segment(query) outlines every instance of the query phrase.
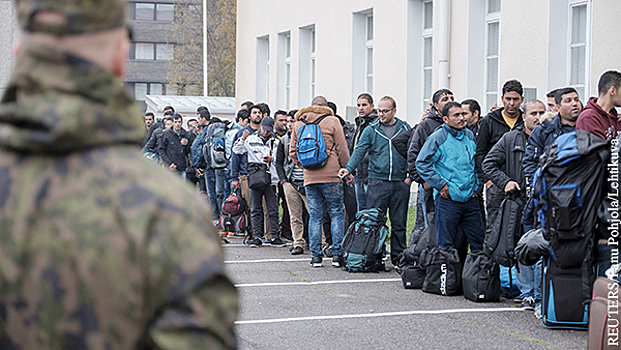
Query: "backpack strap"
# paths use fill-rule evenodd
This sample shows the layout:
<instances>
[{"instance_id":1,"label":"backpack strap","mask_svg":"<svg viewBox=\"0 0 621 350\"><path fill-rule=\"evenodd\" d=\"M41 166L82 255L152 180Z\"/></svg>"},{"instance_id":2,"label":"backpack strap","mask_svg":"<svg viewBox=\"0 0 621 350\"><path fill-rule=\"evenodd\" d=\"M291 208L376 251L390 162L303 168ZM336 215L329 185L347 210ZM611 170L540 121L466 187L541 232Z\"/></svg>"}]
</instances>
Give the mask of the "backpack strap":
<instances>
[{"instance_id":1,"label":"backpack strap","mask_svg":"<svg viewBox=\"0 0 621 350\"><path fill-rule=\"evenodd\" d=\"M307 122L306 120L302 120L303 123L307 125L312 124L318 125L322 120L329 116L332 116L329 114L327 114L320 117L314 121L312 122Z\"/></svg>"}]
</instances>

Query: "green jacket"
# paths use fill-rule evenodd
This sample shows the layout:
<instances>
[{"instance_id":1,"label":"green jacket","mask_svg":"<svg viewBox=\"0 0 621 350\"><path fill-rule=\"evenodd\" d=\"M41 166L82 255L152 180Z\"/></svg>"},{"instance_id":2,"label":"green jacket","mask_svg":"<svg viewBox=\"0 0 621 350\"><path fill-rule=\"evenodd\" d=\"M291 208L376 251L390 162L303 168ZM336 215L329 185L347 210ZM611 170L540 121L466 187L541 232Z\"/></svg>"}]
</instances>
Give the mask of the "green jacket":
<instances>
[{"instance_id":1,"label":"green jacket","mask_svg":"<svg viewBox=\"0 0 621 350\"><path fill-rule=\"evenodd\" d=\"M220 240L210 220L206 203L176 175L143 158L137 148L143 134L141 112L125 92L120 81L103 69L78 57L49 47L22 47L9 87L0 104L0 311L0 343L16 349L186 349L195 348L226 349L235 348L233 328L238 309L238 293L225 274Z\"/></svg>"},{"instance_id":2,"label":"green jacket","mask_svg":"<svg viewBox=\"0 0 621 350\"><path fill-rule=\"evenodd\" d=\"M395 118L396 122L395 131L394 135L390 139L382 129L378 118L368 126L363 132L346 167L349 172L353 172L360 163L367 152L369 161L368 170L368 178L373 179L396 181L403 181L407 176L407 160L397 151L392 143L395 137L411 128L405 121Z\"/></svg>"}]
</instances>

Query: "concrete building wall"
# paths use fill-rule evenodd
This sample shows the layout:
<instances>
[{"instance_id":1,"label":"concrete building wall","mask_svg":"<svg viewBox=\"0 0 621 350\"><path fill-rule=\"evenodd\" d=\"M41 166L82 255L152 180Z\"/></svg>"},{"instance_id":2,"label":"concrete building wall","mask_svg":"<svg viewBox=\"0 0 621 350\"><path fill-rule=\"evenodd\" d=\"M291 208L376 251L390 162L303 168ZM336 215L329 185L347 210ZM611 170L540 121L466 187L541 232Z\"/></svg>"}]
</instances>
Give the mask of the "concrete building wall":
<instances>
[{"instance_id":1,"label":"concrete building wall","mask_svg":"<svg viewBox=\"0 0 621 350\"><path fill-rule=\"evenodd\" d=\"M0 96L3 95L9 82L10 76L13 68L14 62L12 54L13 50L13 46L17 38L18 32L17 28L18 28L15 9L15 0L0 0L0 18L4 18L0 23L0 51Z\"/></svg>"},{"instance_id":2,"label":"concrete building wall","mask_svg":"<svg viewBox=\"0 0 621 350\"><path fill-rule=\"evenodd\" d=\"M316 77L315 94L321 94L338 104L340 115L346 115L345 106L354 106L356 95L365 91L356 88L362 78L354 73L360 62L356 60L357 14L366 10L372 11L374 24L373 51L373 97L392 95L398 102L398 115L413 123L417 122L424 107L423 97L421 28L423 0L345 0L337 1L317 0L312 2L268 0L260 1L238 0L237 74L236 95L238 104L246 100L269 103L273 110L284 108L283 95L276 89L282 86L282 66L279 62L279 33L291 32L291 59L290 108L305 107L309 101L306 85L304 52L300 46L304 39L301 29L313 25L316 31ZM500 10L497 100L500 106L501 86L508 79L519 79L528 90L529 98L545 99L545 94L555 88L570 85L570 48L571 6L587 4L588 12L587 58L584 71L586 79L585 95L596 95L597 80L604 71L611 69L621 70L621 38L611 27L621 9L621 2L616 0L502 0ZM487 11L489 0L433 0L433 66L432 91L445 86L453 90L458 101L472 96L485 105L487 25L490 17ZM448 21L448 71L446 77L440 74L441 27ZM269 38L269 64L257 50L259 38ZM448 19L443 18L440 10L443 3L448 5ZM269 84L269 91L264 94L264 84Z\"/></svg>"}]
</instances>

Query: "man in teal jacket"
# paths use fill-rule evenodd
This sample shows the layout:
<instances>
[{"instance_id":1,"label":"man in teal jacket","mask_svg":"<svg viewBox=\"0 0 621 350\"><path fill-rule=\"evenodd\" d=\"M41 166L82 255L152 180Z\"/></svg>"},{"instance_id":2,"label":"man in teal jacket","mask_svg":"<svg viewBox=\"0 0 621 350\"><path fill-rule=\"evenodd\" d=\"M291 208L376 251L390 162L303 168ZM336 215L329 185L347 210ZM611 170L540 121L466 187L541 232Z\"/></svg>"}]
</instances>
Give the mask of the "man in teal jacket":
<instances>
[{"instance_id":1,"label":"man in teal jacket","mask_svg":"<svg viewBox=\"0 0 621 350\"><path fill-rule=\"evenodd\" d=\"M345 177L355 170L367 152L369 161L368 174L367 208L380 208L385 214L390 211L391 231L391 261L395 267L397 263L397 257L406 247L406 228L411 179L407 177L407 160L394 148L393 141L399 134L411 129L407 123L395 117L396 111L396 103L392 97L386 96L380 100L378 107L379 117L364 130L346 167L339 171L339 176Z\"/></svg>"},{"instance_id":2,"label":"man in teal jacket","mask_svg":"<svg viewBox=\"0 0 621 350\"><path fill-rule=\"evenodd\" d=\"M421 176L434 190L436 213L437 246L453 248L455 236L458 226L462 228L473 252L481 250L485 232L477 197L481 195L482 188L474 157L476 150L476 141L473 133L465 127L467 123L467 118L460 104L456 102L449 102L443 107L442 112L444 124L431 134L423 146L416 160L416 168Z\"/></svg>"}]
</instances>

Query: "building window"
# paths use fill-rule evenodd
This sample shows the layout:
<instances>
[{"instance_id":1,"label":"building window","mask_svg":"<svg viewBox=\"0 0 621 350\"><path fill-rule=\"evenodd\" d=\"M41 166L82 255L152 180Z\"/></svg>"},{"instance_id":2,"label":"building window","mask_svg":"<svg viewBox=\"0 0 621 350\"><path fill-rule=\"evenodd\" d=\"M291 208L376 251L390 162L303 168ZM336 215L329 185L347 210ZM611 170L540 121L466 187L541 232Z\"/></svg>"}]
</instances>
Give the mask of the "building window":
<instances>
[{"instance_id":1,"label":"building window","mask_svg":"<svg viewBox=\"0 0 621 350\"><path fill-rule=\"evenodd\" d=\"M485 96L485 102L486 110L488 110L498 101L499 79L499 57L500 35L500 20L501 0L486 0L486 18L485 16L486 28L486 42L485 73L486 77Z\"/></svg>"},{"instance_id":2,"label":"building window","mask_svg":"<svg viewBox=\"0 0 621 350\"><path fill-rule=\"evenodd\" d=\"M164 84L160 83L133 82L126 84L127 89L132 93L136 101L145 101L147 95L161 95L165 94L164 89Z\"/></svg>"},{"instance_id":3,"label":"building window","mask_svg":"<svg viewBox=\"0 0 621 350\"><path fill-rule=\"evenodd\" d=\"M314 28L310 32L311 39L310 42L310 60L311 72L310 76L311 76L310 96L312 99L315 95L316 81L316 60L315 56L316 46L316 32Z\"/></svg>"},{"instance_id":4,"label":"building window","mask_svg":"<svg viewBox=\"0 0 621 350\"><path fill-rule=\"evenodd\" d=\"M587 2L570 3L570 11L569 26L570 30L569 41L569 51L568 55L569 59L569 79L568 84L573 87L578 91L579 96L583 99L587 99L586 84L586 80L588 68L587 63L588 13Z\"/></svg>"},{"instance_id":5,"label":"building window","mask_svg":"<svg viewBox=\"0 0 621 350\"><path fill-rule=\"evenodd\" d=\"M174 45L170 44L165 44L160 43L156 44L156 60L164 60L168 61L173 59L174 49Z\"/></svg>"},{"instance_id":6,"label":"building window","mask_svg":"<svg viewBox=\"0 0 621 350\"><path fill-rule=\"evenodd\" d=\"M256 77L257 80L256 85L256 97L257 101L263 102L267 102L269 97L269 63L270 59L269 48L269 36L265 36L257 38Z\"/></svg>"},{"instance_id":7,"label":"building window","mask_svg":"<svg viewBox=\"0 0 621 350\"><path fill-rule=\"evenodd\" d=\"M137 21L149 21L172 22L174 19L174 5L170 3L169 4L163 3L130 3L129 7L130 19Z\"/></svg>"},{"instance_id":8,"label":"building window","mask_svg":"<svg viewBox=\"0 0 621 350\"><path fill-rule=\"evenodd\" d=\"M153 60L154 58L154 44L152 43L134 43L135 52L134 59L143 60Z\"/></svg>"},{"instance_id":9,"label":"building window","mask_svg":"<svg viewBox=\"0 0 621 350\"><path fill-rule=\"evenodd\" d=\"M431 97L432 91L433 67L433 1L423 1L423 12L422 10L423 17L422 21L423 25L422 33L423 47L423 56L422 60L423 80L423 106L427 106Z\"/></svg>"},{"instance_id":10,"label":"building window","mask_svg":"<svg viewBox=\"0 0 621 350\"><path fill-rule=\"evenodd\" d=\"M277 91L276 102L277 108L289 110L290 106L290 94L291 72L291 32L278 33L278 45L277 82Z\"/></svg>"},{"instance_id":11,"label":"building window","mask_svg":"<svg viewBox=\"0 0 621 350\"><path fill-rule=\"evenodd\" d=\"M130 59L141 60L163 60L167 61L173 59L174 49L174 44L158 43L144 43L136 42L132 43L132 47L130 53Z\"/></svg>"},{"instance_id":12,"label":"building window","mask_svg":"<svg viewBox=\"0 0 621 350\"><path fill-rule=\"evenodd\" d=\"M310 105L312 99L315 95L316 91L316 49L317 45L316 38L316 30L315 25L300 28L299 33L299 40L298 89L298 107L306 106Z\"/></svg>"},{"instance_id":13,"label":"building window","mask_svg":"<svg viewBox=\"0 0 621 350\"><path fill-rule=\"evenodd\" d=\"M286 37L286 51L285 64L286 68L285 83L285 105L286 111L290 109L291 84L291 37L290 32Z\"/></svg>"},{"instance_id":14,"label":"building window","mask_svg":"<svg viewBox=\"0 0 621 350\"><path fill-rule=\"evenodd\" d=\"M371 94L373 93L373 48L374 30L373 15L372 13L366 16L365 35L366 40L365 43L365 48L366 52L365 59L366 74L365 79L365 91Z\"/></svg>"}]
</instances>

